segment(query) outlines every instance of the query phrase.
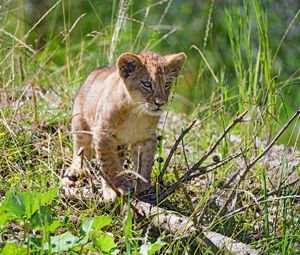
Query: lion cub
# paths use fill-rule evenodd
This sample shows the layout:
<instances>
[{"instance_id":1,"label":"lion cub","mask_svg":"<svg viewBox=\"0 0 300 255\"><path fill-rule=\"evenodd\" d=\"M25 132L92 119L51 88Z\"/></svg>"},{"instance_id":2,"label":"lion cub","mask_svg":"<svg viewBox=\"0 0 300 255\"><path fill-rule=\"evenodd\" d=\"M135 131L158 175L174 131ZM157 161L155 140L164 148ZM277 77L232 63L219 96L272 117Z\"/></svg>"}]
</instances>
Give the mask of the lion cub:
<instances>
[{"instance_id":1,"label":"lion cub","mask_svg":"<svg viewBox=\"0 0 300 255\"><path fill-rule=\"evenodd\" d=\"M117 67L98 68L90 74L79 90L73 104L72 128L74 145L74 152L72 164L69 169L65 172L65 176L71 179L79 175L81 166L81 156L77 154L83 147L83 156L90 160L95 154L100 164L101 170L115 187L122 193L126 193L130 186L122 176L123 167L120 152L129 145L131 149L131 155L135 170L139 169L141 174L147 182L140 180L139 186L141 192L149 188L151 171L153 165L156 145L156 129L159 119L168 100L172 82L179 74L187 56L183 53L162 56L152 52L144 52L137 54L126 52L117 59ZM103 196L105 200L112 200L116 199L116 194L102 177Z\"/></svg>"}]
</instances>

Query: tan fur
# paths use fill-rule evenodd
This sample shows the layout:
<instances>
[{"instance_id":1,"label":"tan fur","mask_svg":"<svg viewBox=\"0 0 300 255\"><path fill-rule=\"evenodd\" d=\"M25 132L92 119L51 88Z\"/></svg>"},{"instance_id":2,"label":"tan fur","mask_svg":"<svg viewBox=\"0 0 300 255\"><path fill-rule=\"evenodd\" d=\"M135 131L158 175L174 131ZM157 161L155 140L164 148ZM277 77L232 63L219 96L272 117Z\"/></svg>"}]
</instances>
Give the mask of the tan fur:
<instances>
[{"instance_id":1,"label":"tan fur","mask_svg":"<svg viewBox=\"0 0 300 255\"><path fill-rule=\"evenodd\" d=\"M161 108L167 103L170 89L166 88L178 75L184 63L186 56L182 53L164 56L151 52L144 52L137 55L130 53L125 53L120 56L117 62L117 67L98 68L90 74L78 92L74 101L72 126L74 145L74 152L72 164L65 175L69 177L78 176L81 166L81 157L77 155L79 148L84 147L84 156L90 159L95 155L100 163L101 169L106 175L114 186L118 188L122 193L126 193L130 187L123 177L117 176L123 171L121 159L119 155L120 149L127 145L131 146L132 160L137 170L140 152L140 173L148 182L140 182L140 191L146 190L150 185L151 170L153 165L156 143L156 127L162 112ZM114 200L116 195L106 182L102 180L104 200ZM152 90L144 86L145 81L152 81ZM90 131L92 135L85 133Z\"/></svg>"}]
</instances>

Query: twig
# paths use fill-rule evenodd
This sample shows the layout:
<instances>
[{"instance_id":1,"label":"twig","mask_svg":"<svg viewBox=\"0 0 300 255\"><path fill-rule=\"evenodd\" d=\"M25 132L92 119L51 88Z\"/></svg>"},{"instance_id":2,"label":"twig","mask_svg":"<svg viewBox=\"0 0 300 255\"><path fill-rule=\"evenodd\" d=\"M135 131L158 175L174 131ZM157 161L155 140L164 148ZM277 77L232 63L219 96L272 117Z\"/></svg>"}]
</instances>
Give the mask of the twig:
<instances>
[{"instance_id":1,"label":"twig","mask_svg":"<svg viewBox=\"0 0 300 255\"><path fill-rule=\"evenodd\" d=\"M240 177L238 181L233 188L223 206L219 211L215 217L215 218L211 224L211 227L219 217L222 216L228 205L232 199L237 188L241 183L242 182L249 171L266 153L270 150L275 143L290 125L300 114L300 109L296 111L281 129L276 135L266 148L255 158L250 162L249 162L244 170L240 175Z\"/></svg>"},{"instance_id":2,"label":"twig","mask_svg":"<svg viewBox=\"0 0 300 255\"><path fill-rule=\"evenodd\" d=\"M197 162L181 177L180 182L184 182L201 175L199 172L199 174L192 175L194 172L198 170L201 165L213 152L219 144L233 127L237 124L243 121L243 117L247 114L247 111L244 111L244 112L235 118L225 129L210 149L205 153L201 159ZM177 182L174 183L168 188L166 190L159 198L160 201L164 200L165 198L171 194L178 188L179 184L178 180ZM211 170L211 171L219 167L224 164L233 159L234 158L229 158L229 160L225 162L224 161L219 164L221 165L217 165L217 167ZM172 149L173 149L177 141L178 141L175 150L180 142L179 137L175 143ZM204 170L204 174L206 172L206 168L200 170ZM165 164L164 168L167 165ZM191 178L191 174L193 177ZM238 157L240 154L239 152Z\"/></svg>"},{"instance_id":3,"label":"twig","mask_svg":"<svg viewBox=\"0 0 300 255\"><path fill-rule=\"evenodd\" d=\"M241 156L244 152L240 152L229 156L223 160L219 162L215 163L206 166L200 167L197 171L199 172L184 178L182 176L182 180L180 181L186 182L184 181L189 181L195 178L210 172L215 170L219 168L229 162Z\"/></svg>"},{"instance_id":4,"label":"twig","mask_svg":"<svg viewBox=\"0 0 300 255\"><path fill-rule=\"evenodd\" d=\"M181 134L175 142L167 158L160 174L159 173L158 181L161 186L163 183L162 179L168 167L173 155L175 152L179 144L186 134L192 129L195 124L197 120L193 120L185 130L183 130Z\"/></svg>"},{"instance_id":5,"label":"twig","mask_svg":"<svg viewBox=\"0 0 300 255\"><path fill-rule=\"evenodd\" d=\"M159 201L162 201L167 197L177 190L177 189L180 185L180 183L182 183L190 181L195 178L203 175L207 173L215 170L229 162L234 159L239 157L241 154L241 152L230 156L229 156L222 161L205 166L198 168L199 172L188 176L184 176L180 178L180 180L175 182L166 188L166 189L159 197Z\"/></svg>"},{"instance_id":6,"label":"twig","mask_svg":"<svg viewBox=\"0 0 300 255\"><path fill-rule=\"evenodd\" d=\"M226 127L226 128L213 145L203 156L199 161L194 164L194 166L184 175L187 176L189 175L198 169L201 165L213 152L219 144L225 137L230 130L237 124L243 121L243 117L247 114L248 111L245 111L237 117L231 122L229 126Z\"/></svg>"},{"instance_id":7,"label":"twig","mask_svg":"<svg viewBox=\"0 0 300 255\"><path fill-rule=\"evenodd\" d=\"M186 134L195 126L197 127L202 124L209 118L220 110L223 107L220 107L214 111L209 115L203 119L196 125L194 124L198 121L197 120L193 120L185 130L183 130L181 134L175 142L166 160L162 170L158 178L158 183L161 185L163 185L163 179L162 181L163 175L164 175L175 152L179 144L183 139Z\"/></svg>"}]
</instances>

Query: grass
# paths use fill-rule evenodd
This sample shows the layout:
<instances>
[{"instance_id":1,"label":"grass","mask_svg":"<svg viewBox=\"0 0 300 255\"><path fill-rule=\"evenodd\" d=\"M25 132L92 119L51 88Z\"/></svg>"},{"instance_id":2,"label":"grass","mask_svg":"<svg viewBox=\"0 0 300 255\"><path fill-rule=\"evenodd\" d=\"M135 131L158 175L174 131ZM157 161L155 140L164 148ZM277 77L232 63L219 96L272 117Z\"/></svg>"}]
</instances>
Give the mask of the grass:
<instances>
[{"instance_id":1,"label":"grass","mask_svg":"<svg viewBox=\"0 0 300 255\"><path fill-rule=\"evenodd\" d=\"M193 118L202 119L212 114L202 125L192 130L179 146L164 178L166 183L174 181L186 171L212 144L238 112L248 110L247 120L231 131L231 136L222 141L207 163L213 163L246 148L243 157L229 163L216 170L181 187L177 192L165 200L161 205L185 215L199 215L201 224L208 227L231 189L227 183L235 172L264 148L264 141L270 141L275 134L299 104L299 73L296 64L285 65L293 71L287 74L284 65L278 68L280 61L286 61L282 52L300 13L296 12L274 44L274 38L270 36L272 27L270 11L257 0L228 4L224 10L211 0L203 10L203 38L200 43L195 44L188 33L163 24L178 15L177 1L167 1L160 4L150 1L145 2L115 1L107 8L93 1L81 2L77 5L69 1L48 1L42 14L32 23L27 23L25 1L4 1L1 11L0 44L0 150L0 250L2 254L50 254L54 253L85 254L89 252L97 254L170 254L214 254L204 245L192 251L194 237L173 236L162 230L153 230L148 219L134 220L131 207L125 208L122 198L113 204L100 204L98 199L78 200L67 200L59 195L57 185L59 178L70 163L72 151L69 123L74 95L86 76L95 66L113 64L118 54L127 50L138 51L148 49L164 52L185 51L189 57L185 70L175 86L177 95L172 100L170 113L167 122L159 131L160 139L153 171L153 180L157 179L168 153L176 138ZM299 117L282 140L290 149L275 146L271 153L250 172L246 179L239 187L226 215L215 222L211 229L262 250L264 254L299 254L300 219L299 196L299 183L294 186L285 186L293 178L300 177L299 160ZM229 213L254 202L255 205L231 216ZM181 13L191 12L188 2L180 7ZM215 13L224 15L222 24L218 23L218 17ZM215 46L214 41L221 40L225 46ZM182 24L191 17L181 16ZM278 191L271 196L267 195L274 190ZM215 32L222 28L220 35ZM257 138L263 142L256 143Z\"/></svg>"}]
</instances>

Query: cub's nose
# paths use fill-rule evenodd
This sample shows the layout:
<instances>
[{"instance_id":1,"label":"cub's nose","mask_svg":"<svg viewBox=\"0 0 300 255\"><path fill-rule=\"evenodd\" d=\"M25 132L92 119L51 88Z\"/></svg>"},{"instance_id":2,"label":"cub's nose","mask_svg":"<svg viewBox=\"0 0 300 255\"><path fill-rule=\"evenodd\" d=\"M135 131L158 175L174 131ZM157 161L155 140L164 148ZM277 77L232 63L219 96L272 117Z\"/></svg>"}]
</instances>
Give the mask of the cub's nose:
<instances>
[{"instance_id":1,"label":"cub's nose","mask_svg":"<svg viewBox=\"0 0 300 255\"><path fill-rule=\"evenodd\" d=\"M162 106L166 103L166 100L159 98L155 98L154 101L154 103L158 108Z\"/></svg>"}]
</instances>

